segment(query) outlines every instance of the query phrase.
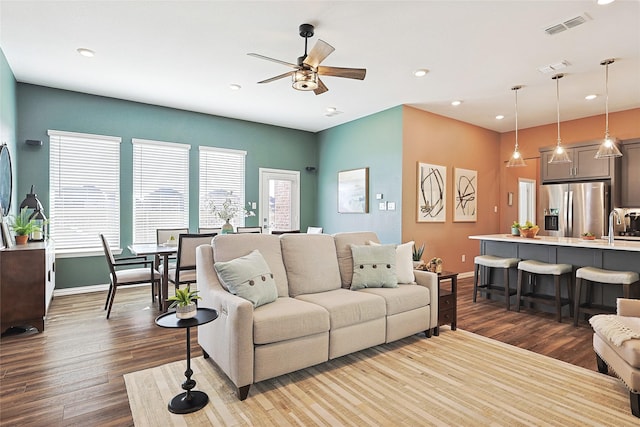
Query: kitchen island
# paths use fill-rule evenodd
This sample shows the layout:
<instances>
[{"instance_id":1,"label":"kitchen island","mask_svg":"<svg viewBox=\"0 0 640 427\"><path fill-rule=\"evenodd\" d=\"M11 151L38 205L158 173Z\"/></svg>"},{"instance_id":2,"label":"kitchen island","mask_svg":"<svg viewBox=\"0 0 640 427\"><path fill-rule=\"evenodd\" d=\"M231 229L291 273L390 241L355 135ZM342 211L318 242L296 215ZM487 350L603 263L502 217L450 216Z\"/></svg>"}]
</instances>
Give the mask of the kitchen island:
<instances>
[{"instance_id":1,"label":"kitchen island","mask_svg":"<svg viewBox=\"0 0 640 427\"><path fill-rule=\"evenodd\" d=\"M515 257L525 260L534 260L550 263L564 263L573 265L574 275L576 269L585 266L590 266L610 270L631 271L640 272L640 241L628 241L616 240L610 245L606 239L585 240L578 238L541 236L534 238L527 238L502 234L468 236L469 238L480 241L480 254L493 255L503 257ZM608 285L595 287L594 303L603 304L607 306L615 306L615 299L622 296L622 286ZM539 292L552 295L554 287L549 277L540 277L541 281L538 285ZM511 269L510 281L514 286L517 282L517 269ZM638 289L632 289L632 297L640 297Z\"/></svg>"}]
</instances>

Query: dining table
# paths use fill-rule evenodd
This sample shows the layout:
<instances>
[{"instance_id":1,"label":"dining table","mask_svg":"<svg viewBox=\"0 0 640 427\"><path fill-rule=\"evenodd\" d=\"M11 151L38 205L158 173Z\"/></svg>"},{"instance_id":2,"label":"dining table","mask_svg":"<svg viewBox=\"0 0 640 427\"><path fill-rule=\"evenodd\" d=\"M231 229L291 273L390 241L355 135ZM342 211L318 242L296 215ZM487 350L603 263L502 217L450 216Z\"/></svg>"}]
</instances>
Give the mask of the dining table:
<instances>
[{"instance_id":1,"label":"dining table","mask_svg":"<svg viewBox=\"0 0 640 427\"><path fill-rule=\"evenodd\" d=\"M161 244L151 243L149 244L132 244L128 245L128 248L131 253L136 256L149 256L151 255L162 258L162 262L165 267L169 265L169 257L176 254L178 249L177 245ZM167 300L168 296L168 268L163 268L163 272L161 282L161 289L159 297L159 304L161 311L165 312L168 308L168 304ZM159 265L154 266L157 270Z\"/></svg>"}]
</instances>

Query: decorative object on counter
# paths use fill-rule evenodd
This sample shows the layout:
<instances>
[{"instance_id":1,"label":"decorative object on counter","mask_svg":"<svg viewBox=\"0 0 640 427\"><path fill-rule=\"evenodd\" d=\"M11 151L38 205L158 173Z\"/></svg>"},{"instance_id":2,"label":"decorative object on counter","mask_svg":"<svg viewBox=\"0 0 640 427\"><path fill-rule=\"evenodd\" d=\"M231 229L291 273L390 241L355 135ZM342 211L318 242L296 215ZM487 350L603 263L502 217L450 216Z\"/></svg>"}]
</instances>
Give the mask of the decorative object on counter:
<instances>
[{"instance_id":1,"label":"decorative object on counter","mask_svg":"<svg viewBox=\"0 0 640 427\"><path fill-rule=\"evenodd\" d=\"M616 138L609 135L608 99L608 66L616 61L613 59L605 59L599 63L605 66L605 134L604 139L600 145L598 150L594 157L597 159L606 159L614 157L621 157L622 155L616 144Z\"/></svg>"},{"instance_id":2,"label":"decorative object on counter","mask_svg":"<svg viewBox=\"0 0 640 427\"><path fill-rule=\"evenodd\" d=\"M20 210L19 215L11 219L10 220L10 225L15 234L16 244L21 245L26 244L30 234L40 230L39 226L37 225L35 220L29 217L28 209L25 207Z\"/></svg>"},{"instance_id":3,"label":"decorative object on counter","mask_svg":"<svg viewBox=\"0 0 640 427\"><path fill-rule=\"evenodd\" d=\"M537 234L539 231L539 226L538 226L534 224L530 221L526 221L525 224L520 226L520 234L522 237L531 238L535 238Z\"/></svg>"},{"instance_id":4,"label":"decorative object on counter","mask_svg":"<svg viewBox=\"0 0 640 427\"><path fill-rule=\"evenodd\" d=\"M511 226L511 234L514 236L519 236L520 234L520 225L518 221L514 221L512 225Z\"/></svg>"},{"instance_id":5,"label":"decorative object on counter","mask_svg":"<svg viewBox=\"0 0 640 427\"><path fill-rule=\"evenodd\" d=\"M417 222L445 222L446 218L446 166L442 166L423 163L418 163L417 210Z\"/></svg>"},{"instance_id":6,"label":"decorative object on counter","mask_svg":"<svg viewBox=\"0 0 640 427\"><path fill-rule=\"evenodd\" d=\"M429 271L436 273L441 273L443 269L443 262L441 258L440 258L435 257L430 260L429 265Z\"/></svg>"},{"instance_id":7,"label":"decorative object on counter","mask_svg":"<svg viewBox=\"0 0 640 427\"><path fill-rule=\"evenodd\" d=\"M572 161L567 151L561 146L560 127L560 109L559 86L559 79L563 78L564 74L560 73L553 76L552 79L556 81L556 89L557 111L557 146L548 162L549 164L558 163L571 163Z\"/></svg>"},{"instance_id":8,"label":"decorative object on counter","mask_svg":"<svg viewBox=\"0 0 640 427\"><path fill-rule=\"evenodd\" d=\"M475 222L477 219L477 171L458 168L454 168L454 196L455 200L454 215L453 222Z\"/></svg>"},{"instance_id":9,"label":"decorative object on counter","mask_svg":"<svg viewBox=\"0 0 640 427\"><path fill-rule=\"evenodd\" d=\"M194 317L197 313L197 308L196 301L202 298L196 294L200 291L191 291L189 285L185 288L175 290L175 295L168 298L168 301L173 301L169 308L176 308L176 317L179 319L188 319Z\"/></svg>"},{"instance_id":10,"label":"decorative object on counter","mask_svg":"<svg viewBox=\"0 0 640 427\"><path fill-rule=\"evenodd\" d=\"M511 88L515 93L515 148L513 153L507 164L507 167L522 167L527 166L519 150L518 141L518 98L517 91L523 87L520 84Z\"/></svg>"},{"instance_id":11,"label":"decorative object on counter","mask_svg":"<svg viewBox=\"0 0 640 427\"><path fill-rule=\"evenodd\" d=\"M170 235L169 239L165 242L165 245L170 246L177 246L178 244L178 242L174 235Z\"/></svg>"},{"instance_id":12,"label":"decorative object on counter","mask_svg":"<svg viewBox=\"0 0 640 427\"><path fill-rule=\"evenodd\" d=\"M216 215L217 217L225 222L221 228L221 234L226 234L233 233L234 229L231 222L236 216L242 212L245 217L255 216L255 212L240 206L238 202L232 199L233 195L230 191L221 206L217 206L214 200L208 200L208 208L212 215Z\"/></svg>"},{"instance_id":13,"label":"decorative object on counter","mask_svg":"<svg viewBox=\"0 0 640 427\"><path fill-rule=\"evenodd\" d=\"M45 241L46 227L48 223L47 219L43 212L43 207L34 191L35 186L33 184L30 191L20 205L20 211L25 207L28 211L28 218L33 220L38 227L38 228L29 233L28 238L31 241Z\"/></svg>"},{"instance_id":14,"label":"decorative object on counter","mask_svg":"<svg viewBox=\"0 0 640 427\"><path fill-rule=\"evenodd\" d=\"M414 242L412 250L412 256L413 266L415 269L420 268L420 266L424 264L424 262L422 258L424 251L425 245L423 242L420 247L417 247Z\"/></svg>"},{"instance_id":15,"label":"decorative object on counter","mask_svg":"<svg viewBox=\"0 0 640 427\"><path fill-rule=\"evenodd\" d=\"M589 232L584 232L583 234L582 232L581 238L584 240L595 240L595 236L593 233Z\"/></svg>"}]
</instances>

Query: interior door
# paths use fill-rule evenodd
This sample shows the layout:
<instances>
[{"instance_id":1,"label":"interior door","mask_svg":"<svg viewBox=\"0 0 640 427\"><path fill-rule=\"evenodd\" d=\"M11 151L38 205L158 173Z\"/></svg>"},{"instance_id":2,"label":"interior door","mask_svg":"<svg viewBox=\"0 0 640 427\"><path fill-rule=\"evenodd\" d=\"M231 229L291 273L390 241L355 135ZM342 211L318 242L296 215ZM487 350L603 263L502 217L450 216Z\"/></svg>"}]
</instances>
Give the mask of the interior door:
<instances>
[{"instance_id":1,"label":"interior door","mask_svg":"<svg viewBox=\"0 0 640 427\"><path fill-rule=\"evenodd\" d=\"M259 210L260 220L264 233L270 233L273 231L287 231L300 229L300 184L300 171L294 171L260 168L259 171L260 178L259 199L260 208Z\"/></svg>"}]
</instances>

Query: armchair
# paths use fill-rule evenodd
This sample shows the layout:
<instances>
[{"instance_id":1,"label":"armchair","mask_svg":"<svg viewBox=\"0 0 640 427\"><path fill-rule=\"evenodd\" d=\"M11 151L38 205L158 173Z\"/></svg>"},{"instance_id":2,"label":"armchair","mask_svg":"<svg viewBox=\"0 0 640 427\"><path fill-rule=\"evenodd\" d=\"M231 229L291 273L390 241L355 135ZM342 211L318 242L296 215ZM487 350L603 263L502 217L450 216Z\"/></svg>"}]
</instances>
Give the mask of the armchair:
<instances>
[{"instance_id":1,"label":"armchair","mask_svg":"<svg viewBox=\"0 0 640 427\"><path fill-rule=\"evenodd\" d=\"M598 371L606 374L609 370L622 380L629 390L631 411L633 415L640 418L640 300L617 298L617 315L595 315L589 320L594 330L593 343L597 364Z\"/></svg>"}]
</instances>

